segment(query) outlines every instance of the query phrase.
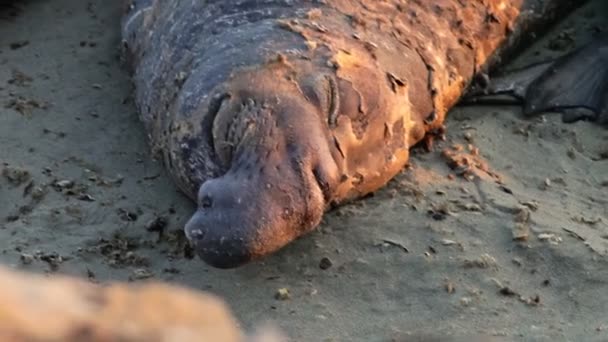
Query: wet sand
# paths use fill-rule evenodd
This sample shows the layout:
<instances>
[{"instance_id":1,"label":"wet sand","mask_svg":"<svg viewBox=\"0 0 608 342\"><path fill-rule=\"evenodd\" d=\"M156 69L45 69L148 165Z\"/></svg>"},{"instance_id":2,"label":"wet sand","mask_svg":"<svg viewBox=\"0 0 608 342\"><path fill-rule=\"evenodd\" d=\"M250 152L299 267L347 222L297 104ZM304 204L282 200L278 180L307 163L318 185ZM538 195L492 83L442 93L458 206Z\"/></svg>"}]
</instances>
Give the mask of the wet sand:
<instances>
[{"instance_id":1,"label":"wet sand","mask_svg":"<svg viewBox=\"0 0 608 342\"><path fill-rule=\"evenodd\" d=\"M453 335L480 333L516 340L568 340L603 341L608 339L608 183L608 130L587 122L564 125L557 114L525 119L515 107L458 107L449 114L447 140L428 153L416 149L411 166L377 194L329 213L318 230L265 260L234 270L216 270L193 258L180 230L195 206L176 190L159 163L151 159L143 129L130 99L131 84L119 61L120 1L38 0L0 9L0 263L22 270L51 274L72 274L95 282L160 280L214 293L224 298L247 330L271 320L281 327L294 341L376 341L423 332ZM583 43L597 30L607 30L608 5L596 0L567 19L550 37L539 42L514 63L524 65ZM440 152L457 144L472 158L488 165L471 170L481 178L475 182L455 174ZM479 157L469 154L469 144L479 150Z\"/></svg>"}]
</instances>

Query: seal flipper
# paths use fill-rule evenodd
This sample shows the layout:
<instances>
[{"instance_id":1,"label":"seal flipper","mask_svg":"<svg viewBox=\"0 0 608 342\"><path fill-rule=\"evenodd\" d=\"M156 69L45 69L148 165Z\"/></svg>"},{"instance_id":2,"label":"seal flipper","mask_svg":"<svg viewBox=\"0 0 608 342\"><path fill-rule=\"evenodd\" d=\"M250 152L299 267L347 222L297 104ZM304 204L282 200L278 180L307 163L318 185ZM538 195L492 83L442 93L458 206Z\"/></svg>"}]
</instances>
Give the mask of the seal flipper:
<instances>
[{"instance_id":1,"label":"seal flipper","mask_svg":"<svg viewBox=\"0 0 608 342\"><path fill-rule=\"evenodd\" d=\"M523 114L529 116L545 112L560 112L564 122L572 122L583 119L595 121L601 124L608 124L608 37L602 37L575 51L550 62L538 63L493 79L486 89L473 89L464 102L481 104L488 103L513 104L523 104Z\"/></svg>"}]
</instances>

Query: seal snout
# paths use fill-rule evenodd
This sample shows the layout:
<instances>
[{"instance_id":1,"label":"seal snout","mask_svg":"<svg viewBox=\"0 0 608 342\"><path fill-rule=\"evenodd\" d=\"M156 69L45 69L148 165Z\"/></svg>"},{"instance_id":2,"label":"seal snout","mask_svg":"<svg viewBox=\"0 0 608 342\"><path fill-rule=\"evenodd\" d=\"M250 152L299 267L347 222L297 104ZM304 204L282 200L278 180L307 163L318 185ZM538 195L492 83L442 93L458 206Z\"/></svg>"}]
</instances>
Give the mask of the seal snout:
<instances>
[{"instance_id":1,"label":"seal snout","mask_svg":"<svg viewBox=\"0 0 608 342\"><path fill-rule=\"evenodd\" d=\"M185 234L191 242L200 258L208 264L218 268L234 268L263 257L278 250L313 227L321 218L324 207L323 196L319 188L306 185L294 178L296 173L286 169L281 175L270 172L255 176L245 172L230 172L218 178L207 180L200 188L198 195L198 208L185 227ZM312 172L306 172L308 178L312 178ZM285 182L285 178L294 180ZM313 184L311 179L305 182Z\"/></svg>"},{"instance_id":2,"label":"seal snout","mask_svg":"<svg viewBox=\"0 0 608 342\"><path fill-rule=\"evenodd\" d=\"M192 217L188 222L185 227L186 236L194 246L196 252L202 260L213 267L225 269L237 267L251 261L251 256L243 238L226 236L222 235L221 231L210 229L207 224L210 220L206 218L204 213L199 210Z\"/></svg>"},{"instance_id":3,"label":"seal snout","mask_svg":"<svg viewBox=\"0 0 608 342\"><path fill-rule=\"evenodd\" d=\"M210 265L219 268L235 268L252 260L252 240L255 230L244 218L240 206L242 198L235 196L234 187L221 179L213 179L204 183L199 192L198 201L198 209L184 227L186 236L194 246L197 253L201 259Z\"/></svg>"}]
</instances>

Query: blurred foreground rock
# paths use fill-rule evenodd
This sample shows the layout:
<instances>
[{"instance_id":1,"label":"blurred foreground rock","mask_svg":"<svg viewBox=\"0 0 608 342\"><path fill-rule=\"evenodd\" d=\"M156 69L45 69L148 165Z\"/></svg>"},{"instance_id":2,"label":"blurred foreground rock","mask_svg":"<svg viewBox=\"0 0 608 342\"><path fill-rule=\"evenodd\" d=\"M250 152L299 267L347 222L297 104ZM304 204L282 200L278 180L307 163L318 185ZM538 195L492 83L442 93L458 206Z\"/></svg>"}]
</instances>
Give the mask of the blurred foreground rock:
<instances>
[{"instance_id":1,"label":"blurred foreground rock","mask_svg":"<svg viewBox=\"0 0 608 342\"><path fill-rule=\"evenodd\" d=\"M101 342L118 341L124 342L141 341L153 342L178 341L182 342L197 341L254 341L258 342L279 341L277 336L260 336L246 339L226 306L220 299L210 295L159 283L133 284L114 283L104 286L95 285L79 279L58 276L46 277L16 272L0 267L0 283L2 287L0 294L0 341L23 342L60 342L87 341Z\"/></svg>"}]
</instances>

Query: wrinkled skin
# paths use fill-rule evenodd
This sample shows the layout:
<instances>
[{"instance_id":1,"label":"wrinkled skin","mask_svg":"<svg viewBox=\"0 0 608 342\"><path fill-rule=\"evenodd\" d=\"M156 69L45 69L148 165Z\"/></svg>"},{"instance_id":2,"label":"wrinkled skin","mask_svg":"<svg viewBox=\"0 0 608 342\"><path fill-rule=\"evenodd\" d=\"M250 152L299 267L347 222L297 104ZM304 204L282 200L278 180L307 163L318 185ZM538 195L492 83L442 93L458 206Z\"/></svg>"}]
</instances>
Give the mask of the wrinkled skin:
<instances>
[{"instance_id":1,"label":"wrinkled skin","mask_svg":"<svg viewBox=\"0 0 608 342\"><path fill-rule=\"evenodd\" d=\"M161 158L178 186L199 205L184 230L202 259L214 267L231 268L268 255L317 227L324 213L332 207L363 196L382 187L407 164L410 147L441 128L448 109L456 103L476 73L486 69L514 50L526 30L539 27L574 6L570 0L531 0L470 2L453 0L413 1L337 0L333 1L259 0L190 1L167 0L136 0L128 3L123 28L125 55L133 70L136 103L156 154ZM535 15L522 15L522 10L531 10Z\"/></svg>"}]
</instances>

